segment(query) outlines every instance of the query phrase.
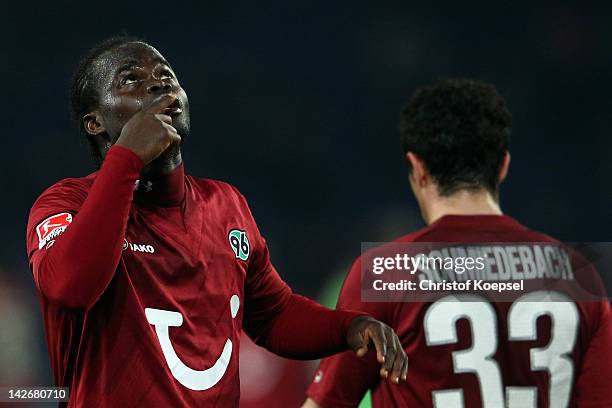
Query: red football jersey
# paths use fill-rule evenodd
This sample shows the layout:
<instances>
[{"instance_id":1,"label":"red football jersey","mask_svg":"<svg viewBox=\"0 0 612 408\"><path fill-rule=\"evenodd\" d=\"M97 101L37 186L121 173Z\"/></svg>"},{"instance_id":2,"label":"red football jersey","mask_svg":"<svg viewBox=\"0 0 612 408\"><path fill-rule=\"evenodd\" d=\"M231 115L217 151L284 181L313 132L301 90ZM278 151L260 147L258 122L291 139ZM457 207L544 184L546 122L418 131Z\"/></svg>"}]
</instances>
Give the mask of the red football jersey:
<instances>
[{"instance_id":1,"label":"red football jersey","mask_svg":"<svg viewBox=\"0 0 612 408\"><path fill-rule=\"evenodd\" d=\"M429 302L361 302L361 281L361 257L355 263L345 281L337 307L361 310L390 325L395 329L409 357L408 381L399 385L379 379L379 370L372 352L362 360L347 352L322 360L307 395L323 407L355 407L367 390L372 389L373 407L426 407L449 408L506 407L511 408L612 407L612 388L608 385L612 374L612 366L606 357L612 350L612 316L609 302L571 302L571 293L547 292L556 302L540 302L541 292L526 294L522 302L495 302L485 297L476 301L463 302L450 298ZM497 242L555 242L552 238L526 228L507 216L453 216L443 217L424 229L400 238L395 242ZM556 289L564 288L562 284L554 284Z\"/></svg>"},{"instance_id":2,"label":"red football jersey","mask_svg":"<svg viewBox=\"0 0 612 408\"><path fill-rule=\"evenodd\" d=\"M40 299L55 385L70 387L70 407L114 407L237 406L240 393L238 353L244 315L246 328L252 334L258 332L257 324L267 324L293 294L271 265L265 243L242 196L234 187L221 182L184 176L182 164L150 193L142 185L146 201L138 192L132 204L132 193L140 167L137 156L124 149L112 148L102 170L86 177L63 180L45 191L32 207L28 227L28 255ZM86 275L80 287L64 295L61 303L50 301L70 282L65 282L67 273L87 275L91 270L78 270L83 260L100 256L91 267L105 263L110 255L94 253L97 247L110 244L104 240L111 240L111 248L118 244L118 266L109 272L111 280L99 289L100 296L85 302L80 299L93 283ZM80 249L67 254L60 253L62 240L74 232L80 216L91 225L80 225L90 239L80 243ZM119 217L123 207L128 222L118 222L125 230L100 231ZM95 181L104 171L104 193L92 192ZM87 196L94 194L107 201L84 205ZM123 189L118 197L106 199Z\"/></svg>"}]
</instances>

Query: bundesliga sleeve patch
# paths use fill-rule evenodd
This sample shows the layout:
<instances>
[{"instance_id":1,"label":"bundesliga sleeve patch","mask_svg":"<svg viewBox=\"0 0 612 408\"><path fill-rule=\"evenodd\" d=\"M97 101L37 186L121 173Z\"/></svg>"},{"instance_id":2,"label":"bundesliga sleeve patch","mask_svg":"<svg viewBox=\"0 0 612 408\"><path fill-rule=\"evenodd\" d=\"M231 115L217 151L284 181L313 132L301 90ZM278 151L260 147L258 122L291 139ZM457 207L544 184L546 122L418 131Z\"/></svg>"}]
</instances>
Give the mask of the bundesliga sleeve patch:
<instances>
[{"instance_id":1,"label":"bundesliga sleeve patch","mask_svg":"<svg viewBox=\"0 0 612 408\"><path fill-rule=\"evenodd\" d=\"M46 244L62 234L72 221L73 217L70 213L61 213L49 217L40 223L36 228L39 241L39 249L42 249Z\"/></svg>"}]
</instances>

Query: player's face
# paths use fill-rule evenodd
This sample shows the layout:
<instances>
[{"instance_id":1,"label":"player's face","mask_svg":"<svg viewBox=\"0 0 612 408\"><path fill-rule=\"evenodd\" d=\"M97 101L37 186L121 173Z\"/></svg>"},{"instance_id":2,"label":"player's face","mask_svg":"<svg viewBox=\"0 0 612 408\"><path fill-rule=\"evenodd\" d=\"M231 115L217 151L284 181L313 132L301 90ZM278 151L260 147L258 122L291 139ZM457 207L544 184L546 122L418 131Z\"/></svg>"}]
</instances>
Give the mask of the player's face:
<instances>
[{"instance_id":1,"label":"player's face","mask_svg":"<svg viewBox=\"0 0 612 408\"><path fill-rule=\"evenodd\" d=\"M104 119L104 126L112 144L117 140L125 123L135 114L161 94L168 93L176 96L177 100L173 106L176 112L169 114L172 118L172 124L183 139L189 134L190 123L188 98L178 81L176 74L161 54L154 48L147 44L139 42L134 42L122 46L104 54L98 60L95 68L101 75L99 84L100 102L99 111Z\"/></svg>"}]
</instances>

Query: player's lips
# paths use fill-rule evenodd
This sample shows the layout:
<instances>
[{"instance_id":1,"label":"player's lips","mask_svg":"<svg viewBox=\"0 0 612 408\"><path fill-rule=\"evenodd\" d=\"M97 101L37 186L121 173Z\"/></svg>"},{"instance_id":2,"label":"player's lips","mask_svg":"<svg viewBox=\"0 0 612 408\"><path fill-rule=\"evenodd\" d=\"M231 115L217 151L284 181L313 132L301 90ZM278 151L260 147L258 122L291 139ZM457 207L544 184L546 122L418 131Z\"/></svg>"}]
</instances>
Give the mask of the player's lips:
<instances>
[{"instance_id":1,"label":"player's lips","mask_svg":"<svg viewBox=\"0 0 612 408\"><path fill-rule=\"evenodd\" d=\"M163 110L163 113L170 116L176 116L182 113L182 109L181 104L179 99L177 97L174 102Z\"/></svg>"}]
</instances>

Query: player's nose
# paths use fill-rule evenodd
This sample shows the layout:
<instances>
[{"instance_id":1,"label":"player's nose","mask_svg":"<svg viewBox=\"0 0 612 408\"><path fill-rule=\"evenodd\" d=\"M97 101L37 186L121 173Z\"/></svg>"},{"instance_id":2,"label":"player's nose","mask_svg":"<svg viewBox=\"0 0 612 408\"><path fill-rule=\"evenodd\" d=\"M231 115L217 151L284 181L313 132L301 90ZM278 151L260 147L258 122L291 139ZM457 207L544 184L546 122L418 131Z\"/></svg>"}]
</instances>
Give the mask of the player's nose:
<instances>
[{"instance_id":1,"label":"player's nose","mask_svg":"<svg viewBox=\"0 0 612 408\"><path fill-rule=\"evenodd\" d=\"M171 84L168 83L160 80L152 80L147 86L147 92L151 94L155 94L166 93L170 91L171 89Z\"/></svg>"}]
</instances>

